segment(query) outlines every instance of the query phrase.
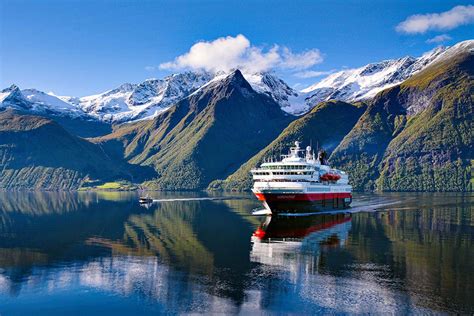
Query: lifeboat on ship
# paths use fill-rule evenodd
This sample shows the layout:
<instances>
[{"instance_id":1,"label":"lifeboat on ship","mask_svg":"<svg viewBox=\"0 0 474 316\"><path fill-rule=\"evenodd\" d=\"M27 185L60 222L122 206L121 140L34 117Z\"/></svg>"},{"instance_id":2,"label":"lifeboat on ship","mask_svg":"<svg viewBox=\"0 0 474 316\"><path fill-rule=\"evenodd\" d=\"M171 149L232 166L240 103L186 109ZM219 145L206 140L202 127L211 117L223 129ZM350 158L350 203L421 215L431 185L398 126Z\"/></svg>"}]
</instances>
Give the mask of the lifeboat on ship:
<instances>
[{"instance_id":1,"label":"lifeboat on ship","mask_svg":"<svg viewBox=\"0 0 474 316\"><path fill-rule=\"evenodd\" d=\"M337 181L342 177L339 174L335 173L334 173L328 172L330 173L326 173L320 176L320 180L323 181Z\"/></svg>"}]
</instances>

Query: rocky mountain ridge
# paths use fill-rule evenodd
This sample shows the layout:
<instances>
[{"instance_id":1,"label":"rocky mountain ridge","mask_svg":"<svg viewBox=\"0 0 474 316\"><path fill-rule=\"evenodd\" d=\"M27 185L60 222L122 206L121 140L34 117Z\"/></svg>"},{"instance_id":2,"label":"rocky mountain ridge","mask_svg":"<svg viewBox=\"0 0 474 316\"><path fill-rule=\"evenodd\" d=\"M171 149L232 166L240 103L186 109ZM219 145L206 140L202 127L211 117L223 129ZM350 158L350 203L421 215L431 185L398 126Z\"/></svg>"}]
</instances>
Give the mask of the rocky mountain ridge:
<instances>
[{"instance_id":1,"label":"rocky mountain ridge","mask_svg":"<svg viewBox=\"0 0 474 316\"><path fill-rule=\"evenodd\" d=\"M125 83L114 89L95 95L80 97L59 96L32 89L19 90L15 85L0 91L0 108L19 108L35 113L46 113L51 112L56 114L98 120L110 123L119 123L152 118L167 110L171 106L213 81L220 80L230 73L219 72L215 74L203 71L189 71L181 73L174 74L161 79L148 79L138 84ZM318 103L332 99L349 102L369 99L375 96L378 92L402 82L422 70L433 62L451 55L471 45L473 41L465 41L450 47L439 47L416 58L409 56L397 59L372 63L359 68L340 71L330 75L300 92L292 88L275 74L270 72L258 73L242 73L245 78L256 92L265 94L273 98L285 112L295 115L301 115L308 112ZM417 111L415 106L412 111Z\"/></svg>"}]
</instances>

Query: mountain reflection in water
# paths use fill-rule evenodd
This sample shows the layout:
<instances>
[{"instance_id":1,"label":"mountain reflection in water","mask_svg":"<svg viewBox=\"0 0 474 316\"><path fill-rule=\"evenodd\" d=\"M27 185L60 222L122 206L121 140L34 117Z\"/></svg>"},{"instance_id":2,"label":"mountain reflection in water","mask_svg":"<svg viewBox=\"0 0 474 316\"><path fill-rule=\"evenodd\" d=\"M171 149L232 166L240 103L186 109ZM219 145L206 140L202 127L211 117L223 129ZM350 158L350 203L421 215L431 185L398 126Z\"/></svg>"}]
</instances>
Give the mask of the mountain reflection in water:
<instances>
[{"instance_id":1,"label":"mountain reflection in water","mask_svg":"<svg viewBox=\"0 0 474 316\"><path fill-rule=\"evenodd\" d=\"M292 218L267 217L261 218L250 216L250 211L260 204L248 195L208 195L201 193L155 193L152 197L161 201L145 208L138 205L136 194L114 192L92 193L0 192L0 314L49 314L53 313L104 314L144 314L160 312L183 313L193 312L252 313L378 312L398 313L436 311L469 313L474 311L472 296L474 280L474 224L473 197L469 195L405 194L361 195L355 197L358 214L341 213ZM372 212L360 212L365 207Z\"/></svg>"}]
</instances>

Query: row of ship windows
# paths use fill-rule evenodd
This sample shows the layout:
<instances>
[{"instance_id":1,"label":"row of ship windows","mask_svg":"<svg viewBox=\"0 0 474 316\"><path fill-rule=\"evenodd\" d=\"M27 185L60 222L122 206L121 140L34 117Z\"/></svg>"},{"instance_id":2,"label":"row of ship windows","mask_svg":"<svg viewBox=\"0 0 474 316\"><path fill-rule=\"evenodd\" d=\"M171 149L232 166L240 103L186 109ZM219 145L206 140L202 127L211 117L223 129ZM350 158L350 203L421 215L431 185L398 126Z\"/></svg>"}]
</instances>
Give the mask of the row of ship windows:
<instances>
[{"instance_id":1,"label":"row of ship windows","mask_svg":"<svg viewBox=\"0 0 474 316\"><path fill-rule=\"evenodd\" d=\"M263 166L260 168L265 169L297 169L299 170L311 168L311 167L303 165L282 165L280 166Z\"/></svg>"},{"instance_id":2,"label":"row of ship windows","mask_svg":"<svg viewBox=\"0 0 474 316\"><path fill-rule=\"evenodd\" d=\"M272 180L264 179L256 179L255 182L266 182L264 183L271 182L306 182L306 183L308 182L312 184L314 184L319 183L315 181L311 181L303 179L270 179Z\"/></svg>"},{"instance_id":3,"label":"row of ship windows","mask_svg":"<svg viewBox=\"0 0 474 316\"><path fill-rule=\"evenodd\" d=\"M273 173L267 172L263 172L259 171L261 172L254 172L254 175L271 175L269 174L276 175L310 175L314 172L311 171L307 171L291 172L271 172Z\"/></svg>"}]
</instances>

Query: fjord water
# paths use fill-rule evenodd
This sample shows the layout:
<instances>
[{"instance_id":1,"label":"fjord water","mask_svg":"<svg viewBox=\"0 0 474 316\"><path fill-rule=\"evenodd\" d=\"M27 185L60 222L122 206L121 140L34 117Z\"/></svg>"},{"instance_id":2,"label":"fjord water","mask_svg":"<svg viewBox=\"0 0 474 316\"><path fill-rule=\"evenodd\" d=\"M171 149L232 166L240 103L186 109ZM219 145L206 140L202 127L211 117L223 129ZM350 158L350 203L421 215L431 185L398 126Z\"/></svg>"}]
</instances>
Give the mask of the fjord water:
<instances>
[{"instance_id":1,"label":"fjord water","mask_svg":"<svg viewBox=\"0 0 474 316\"><path fill-rule=\"evenodd\" d=\"M251 210L261 205L252 196L244 194L228 195L209 195L202 193L155 193L151 195L159 201L148 207L139 206L136 193L111 192L89 193L0 192L0 315L55 314L109 315L161 313L313 313L317 312L354 313L374 312L383 313L435 312L474 313L474 197L470 194L424 194L404 193L355 195L352 210L347 213L327 213L308 217L286 218L250 217Z\"/></svg>"}]
</instances>

